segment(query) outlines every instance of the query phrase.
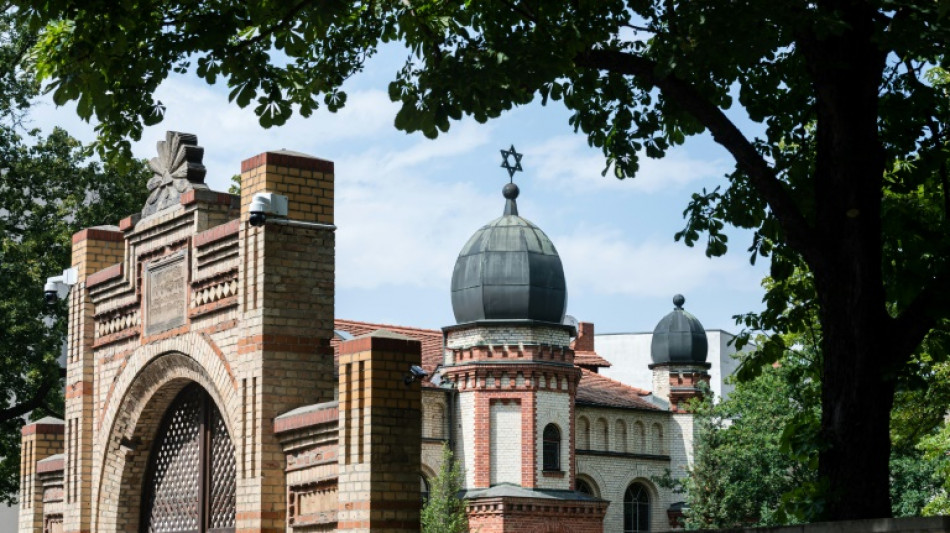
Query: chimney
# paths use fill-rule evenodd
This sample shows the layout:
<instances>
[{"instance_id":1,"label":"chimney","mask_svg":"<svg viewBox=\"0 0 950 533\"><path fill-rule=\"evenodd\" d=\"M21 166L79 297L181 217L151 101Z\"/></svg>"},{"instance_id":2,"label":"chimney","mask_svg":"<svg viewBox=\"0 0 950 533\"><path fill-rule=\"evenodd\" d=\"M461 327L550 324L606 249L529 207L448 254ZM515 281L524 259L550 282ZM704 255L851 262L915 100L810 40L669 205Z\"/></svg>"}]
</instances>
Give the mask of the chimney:
<instances>
[{"instance_id":1,"label":"chimney","mask_svg":"<svg viewBox=\"0 0 950 533\"><path fill-rule=\"evenodd\" d=\"M580 322L578 325L578 334L573 343L573 349L577 352L594 352L594 324L589 322Z\"/></svg>"}]
</instances>

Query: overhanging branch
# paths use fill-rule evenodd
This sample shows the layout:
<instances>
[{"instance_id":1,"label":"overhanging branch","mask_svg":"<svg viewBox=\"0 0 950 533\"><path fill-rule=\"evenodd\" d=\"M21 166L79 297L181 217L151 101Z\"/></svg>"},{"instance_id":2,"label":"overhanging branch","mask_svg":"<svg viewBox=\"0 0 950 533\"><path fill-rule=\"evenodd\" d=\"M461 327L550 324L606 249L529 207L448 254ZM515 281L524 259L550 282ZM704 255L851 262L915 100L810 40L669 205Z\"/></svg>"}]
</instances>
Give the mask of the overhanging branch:
<instances>
[{"instance_id":1,"label":"overhanging branch","mask_svg":"<svg viewBox=\"0 0 950 533\"><path fill-rule=\"evenodd\" d=\"M894 320L892 331L894 331L894 345L891 351L898 354L909 354L916 349L926 336L937 324L936 314L934 309L945 304L946 295L950 289L950 265L924 285L912 303Z\"/></svg>"},{"instance_id":2,"label":"overhanging branch","mask_svg":"<svg viewBox=\"0 0 950 533\"><path fill-rule=\"evenodd\" d=\"M21 417L29 413L35 409L46 406L47 396L53 388L59 386L60 381L65 375L65 369L60 369L61 371L54 377L48 378L34 393L30 398L13 406L0 411L0 422L4 422L12 419Z\"/></svg>"},{"instance_id":3,"label":"overhanging branch","mask_svg":"<svg viewBox=\"0 0 950 533\"><path fill-rule=\"evenodd\" d=\"M715 140L732 154L740 168L748 175L753 186L768 204L782 228L790 244L803 255L807 262L814 268L821 260L814 243L813 231L773 169L742 133L717 106L712 104L690 84L671 75L661 76L657 74L656 62L634 54L609 50L588 50L574 59L579 66L630 75L656 88L667 98L677 104L707 128Z\"/></svg>"}]
</instances>

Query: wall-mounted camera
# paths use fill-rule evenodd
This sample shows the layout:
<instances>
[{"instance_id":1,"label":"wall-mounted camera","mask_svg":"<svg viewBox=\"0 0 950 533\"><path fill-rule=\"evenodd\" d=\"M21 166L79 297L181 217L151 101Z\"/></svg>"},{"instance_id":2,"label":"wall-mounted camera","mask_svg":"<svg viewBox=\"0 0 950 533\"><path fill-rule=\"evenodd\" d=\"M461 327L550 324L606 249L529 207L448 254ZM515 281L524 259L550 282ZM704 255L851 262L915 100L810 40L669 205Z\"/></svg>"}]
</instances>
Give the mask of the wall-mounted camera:
<instances>
[{"instance_id":1,"label":"wall-mounted camera","mask_svg":"<svg viewBox=\"0 0 950 533\"><path fill-rule=\"evenodd\" d=\"M258 193L253 196L249 209L249 216L248 221L251 226L258 227L263 226L267 221L268 216L283 217L287 217L288 211L288 197L273 193Z\"/></svg>"},{"instance_id":2,"label":"wall-mounted camera","mask_svg":"<svg viewBox=\"0 0 950 533\"><path fill-rule=\"evenodd\" d=\"M420 381L429 375L423 368L417 365L412 365L409 371L404 378L404 382L407 386L416 381Z\"/></svg>"},{"instance_id":3,"label":"wall-mounted camera","mask_svg":"<svg viewBox=\"0 0 950 533\"><path fill-rule=\"evenodd\" d=\"M60 276L49 277L44 285L44 299L47 305L55 305L58 300L67 296L72 286L77 282L78 274L75 268L70 268L63 271Z\"/></svg>"}]
</instances>

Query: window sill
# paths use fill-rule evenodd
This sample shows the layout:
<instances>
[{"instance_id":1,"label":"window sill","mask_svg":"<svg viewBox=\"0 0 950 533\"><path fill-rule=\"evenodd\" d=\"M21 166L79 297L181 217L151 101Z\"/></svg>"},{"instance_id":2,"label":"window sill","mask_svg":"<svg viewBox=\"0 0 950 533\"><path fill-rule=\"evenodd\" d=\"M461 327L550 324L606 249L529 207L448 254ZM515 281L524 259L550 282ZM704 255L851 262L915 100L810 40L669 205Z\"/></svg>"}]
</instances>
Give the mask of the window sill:
<instances>
[{"instance_id":1,"label":"window sill","mask_svg":"<svg viewBox=\"0 0 950 533\"><path fill-rule=\"evenodd\" d=\"M544 477L559 478L563 478L565 475L565 471L542 470L542 476Z\"/></svg>"}]
</instances>

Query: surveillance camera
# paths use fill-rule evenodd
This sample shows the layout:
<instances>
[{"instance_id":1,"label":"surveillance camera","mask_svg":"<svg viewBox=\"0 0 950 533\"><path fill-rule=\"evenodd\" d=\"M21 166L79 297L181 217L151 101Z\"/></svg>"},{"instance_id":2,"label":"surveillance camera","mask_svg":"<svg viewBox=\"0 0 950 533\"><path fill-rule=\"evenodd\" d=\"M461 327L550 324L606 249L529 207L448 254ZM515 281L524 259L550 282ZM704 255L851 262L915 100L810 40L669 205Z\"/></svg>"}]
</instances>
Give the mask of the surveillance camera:
<instances>
[{"instance_id":1,"label":"surveillance camera","mask_svg":"<svg viewBox=\"0 0 950 533\"><path fill-rule=\"evenodd\" d=\"M55 282L50 279L44 284L44 298L45 302L49 305L55 305L59 298L58 293L58 288Z\"/></svg>"},{"instance_id":2,"label":"surveillance camera","mask_svg":"<svg viewBox=\"0 0 950 533\"><path fill-rule=\"evenodd\" d=\"M288 198L282 194L266 193L256 193L253 197L248 209L249 215L248 221L253 226L257 227L262 226L266 223L268 215L276 217L286 217L288 214Z\"/></svg>"},{"instance_id":3,"label":"surveillance camera","mask_svg":"<svg viewBox=\"0 0 950 533\"><path fill-rule=\"evenodd\" d=\"M417 380L420 380L428 376L428 373L421 367L417 365L412 365L409 371L404 378L404 382L407 386Z\"/></svg>"},{"instance_id":4,"label":"surveillance camera","mask_svg":"<svg viewBox=\"0 0 950 533\"><path fill-rule=\"evenodd\" d=\"M44 293L44 299L47 305L53 306L58 302L59 298L56 290L45 290Z\"/></svg>"},{"instance_id":5,"label":"surveillance camera","mask_svg":"<svg viewBox=\"0 0 950 533\"><path fill-rule=\"evenodd\" d=\"M261 211L251 211L248 220L251 226L258 227L263 226L266 222L266 216L265 212Z\"/></svg>"}]
</instances>

